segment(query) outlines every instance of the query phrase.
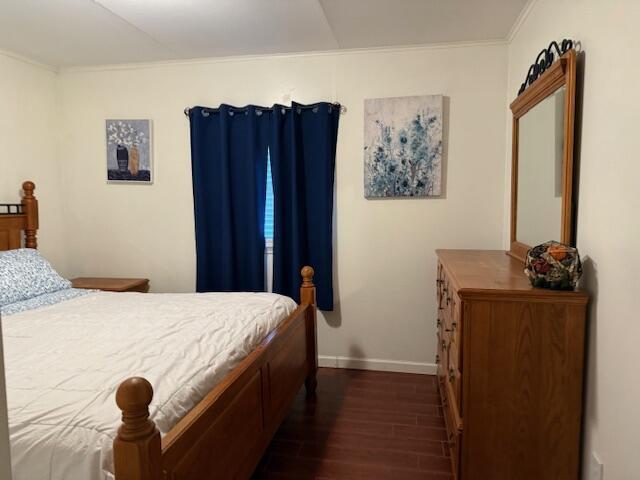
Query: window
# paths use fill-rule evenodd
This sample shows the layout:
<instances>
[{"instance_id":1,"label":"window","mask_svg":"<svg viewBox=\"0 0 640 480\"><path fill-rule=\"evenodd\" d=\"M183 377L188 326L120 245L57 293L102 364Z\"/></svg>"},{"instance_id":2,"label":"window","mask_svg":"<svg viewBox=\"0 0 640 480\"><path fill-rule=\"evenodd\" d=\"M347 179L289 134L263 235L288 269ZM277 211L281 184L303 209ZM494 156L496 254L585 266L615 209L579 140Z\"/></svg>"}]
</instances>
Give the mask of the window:
<instances>
[{"instance_id":1,"label":"window","mask_svg":"<svg viewBox=\"0 0 640 480\"><path fill-rule=\"evenodd\" d=\"M267 246L271 246L273 241L274 221L274 204L273 187L271 170L270 155L268 150L267 153L267 173L266 182L267 180L266 191L265 218L264 223L264 233Z\"/></svg>"},{"instance_id":2,"label":"window","mask_svg":"<svg viewBox=\"0 0 640 480\"><path fill-rule=\"evenodd\" d=\"M267 151L267 165L266 188L265 218L264 223L265 249L265 284L267 292L272 292L273 284L272 280L273 278L273 243L274 221L274 203L273 186L271 170L271 165L269 151Z\"/></svg>"}]
</instances>

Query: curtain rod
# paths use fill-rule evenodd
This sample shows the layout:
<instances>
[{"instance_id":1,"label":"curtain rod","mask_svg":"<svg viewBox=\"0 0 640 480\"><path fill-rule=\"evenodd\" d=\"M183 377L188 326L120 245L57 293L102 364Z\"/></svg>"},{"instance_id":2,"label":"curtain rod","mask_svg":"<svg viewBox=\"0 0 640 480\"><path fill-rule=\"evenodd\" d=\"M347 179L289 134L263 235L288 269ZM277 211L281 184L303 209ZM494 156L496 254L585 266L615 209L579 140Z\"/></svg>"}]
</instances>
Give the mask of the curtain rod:
<instances>
[{"instance_id":1,"label":"curtain rod","mask_svg":"<svg viewBox=\"0 0 640 480\"><path fill-rule=\"evenodd\" d=\"M290 107L278 105L277 107L255 107L257 111L265 112L269 112L274 111L275 108L278 108L286 110L290 110L294 107ZM346 114L347 110L345 106L340 104L336 102L331 104L335 107L340 109L340 114ZM230 110L235 113L242 112L246 111L250 106L246 106L244 107L231 107ZM318 103L310 105L301 105L295 108L302 109L314 109L320 104ZM209 108L203 107L203 112L211 113L215 113L219 111L219 108ZM188 117L190 113L191 107L186 107L184 110L184 114Z\"/></svg>"}]
</instances>

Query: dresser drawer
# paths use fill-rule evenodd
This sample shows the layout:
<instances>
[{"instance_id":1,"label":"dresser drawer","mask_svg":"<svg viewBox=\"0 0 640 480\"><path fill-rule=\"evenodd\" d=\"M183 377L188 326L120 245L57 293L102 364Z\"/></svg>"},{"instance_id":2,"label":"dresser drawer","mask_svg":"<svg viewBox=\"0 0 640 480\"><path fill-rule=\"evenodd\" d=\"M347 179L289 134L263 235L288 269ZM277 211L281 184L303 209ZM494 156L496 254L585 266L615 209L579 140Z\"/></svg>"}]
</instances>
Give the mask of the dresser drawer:
<instances>
[{"instance_id":1,"label":"dresser drawer","mask_svg":"<svg viewBox=\"0 0 640 480\"><path fill-rule=\"evenodd\" d=\"M444 330L450 334L453 340L460 344L459 338L461 327L461 302L453 285L442 266L439 263L437 277L437 298L438 308L437 312L438 318L438 326L444 325Z\"/></svg>"},{"instance_id":2,"label":"dresser drawer","mask_svg":"<svg viewBox=\"0 0 640 480\"><path fill-rule=\"evenodd\" d=\"M450 369L460 370L460 363L459 350L457 344L451 337L451 336L445 333L446 336L449 340L447 344L448 346L448 363L447 367Z\"/></svg>"},{"instance_id":3,"label":"dresser drawer","mask_svg":"<svg viewBox=\"0 0 640 480\"><path fill-rule=\"evenodd\" d=\"M447 444L452 464L452 469L456 479L458 476L460 461L461 444L463 431L462 419L460 417L456 399L451 384L447 379L442 387L444 393L443 404L443 408L447 433Z\"/></svg>"},{"instance_id":4,"label":"dresser drawer","mask_svg":"<svg viewBox=\"0 0 640 480\"><path fill-rule=\"evenodd\" d=\"M462 394L461 389L462 377L461 373L459 352L457 344L451 340L448 345L449 348L447 358L448 362L447 371L447 379L452 391L450 395L451 396L450 400L455 403L459 411L461 411L462 403Z\"/></svg>"},{"instance_id":5,"label":"dresser drawer","mask_svg":"<svg viewBox=\"0 0 640 480\"><path fill-rule=\"evenodd\" d=\"M437 373L438 379L440 383L444 383L447 377L448 365L448 345L446 341L442 332L438 330L437 335L437 357L436 355Z\"/></svg>"},{"instance_id":6,"label":"dresser drawer","mask_svg":"<svg viewBox=\"0 0 640 480\"><path fill-rule=\"evenodd\" d=\"M444 332L445 328L445 322L446 324L444 312L443 310L438 310L437 313L437 319L436 323L437 325L438 331L443 332Z\"/></svg>"},{"instance_id":7,"label":"dresser drawer","mask_svg":"<svg viewBox=\"0 0 640 480\"><path fill-rule=\"evenodd\" d=\"M462 305L457 293L452 292L451 295L449 314L445 322L445 330L450 333L452 341L458 343L456 344L461 345L461 340L462 320L461 309Z\"/></svg>"},{"instance_id":8,"label":"dresser drawer","mask_svg":"<svg viewBox=\"0 0 640 480\"><path fill-rule=\"evenodd\" d=\"M452 296L453 294L451 290L452 287L449 281L445 274L443 282L443 287L441 303L441 309L447 328L451 328L450 327L452 320L452 309L453 305Z\"/></svg>"},{"instance_id":9,"label":"dresser drawer","mask_svg":"<svg viewBox=\"0 0 640 480\"><path fill-rule=\"evenodd\" d=\"M457 434L452 432L451 434L448 433L447 447L450 458L451 459L452 471L454 475L454 480L458 480L459 476L460 457L462 434Z\"/></svg>"},{"instance_id":10,"label":"dresser drawer","mask_svg":"<svg viewBox=\"0 0 640 480\"><path fill-rule=\"evenodd\" d=\"M441 264L439 264L437 274L437 299L438 303L437 320L437 374L441 390L443 403L450 401L455 403L459 411L461 404L461 395L460 386L461 382L460 349L460 309L461 303L450 280ZM450 386L451 394L447 395L447 390Z\"/></svg>"},{"instance_id":11,"label":"dresser drawer","mask_svg":"<svg viewBox=\"0 0 640 480\"><path fill-rule=\"evenodd\" d=\"M444 308L444 302L443 304L445 287L444 282L444 271L442 266L439 262L437 270L436 288L437 294L437 301L438 311L441 312Z\"/></svg>"}]
</instances>

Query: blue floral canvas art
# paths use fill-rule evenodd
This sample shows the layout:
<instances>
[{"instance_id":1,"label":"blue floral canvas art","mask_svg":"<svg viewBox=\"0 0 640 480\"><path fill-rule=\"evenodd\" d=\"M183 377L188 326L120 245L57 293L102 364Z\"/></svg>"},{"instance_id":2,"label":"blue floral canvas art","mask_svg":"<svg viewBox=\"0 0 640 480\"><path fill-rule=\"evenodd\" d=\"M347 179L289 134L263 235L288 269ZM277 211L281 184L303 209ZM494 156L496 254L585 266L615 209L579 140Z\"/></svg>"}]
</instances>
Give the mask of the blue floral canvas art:
<instances>
[{"instance_id":1,"label":"blue floral canvas art","mask_svg":"<svg viewBox=\"0 0 640 480\"><path fill-rule=\"evenodd\" d=\"M419 197L440 196L442 191L441 180L443 147L442 142L442 123L443 101L442 95L421 96L371 99L365 100L364 165L365 198L396 197Z\"/></svg>"},{"instance_id":2,"label":"blue floral canvas art","mask_svg":"<svg viewBox=\"0 0 640 480\"><path fill-rule=\"evenodd\" d=\"M151 121L146 120L106 120L107 160L107 178L109 182L121 182L152 183L151 133Z\"/></svg>"}]
</instances>

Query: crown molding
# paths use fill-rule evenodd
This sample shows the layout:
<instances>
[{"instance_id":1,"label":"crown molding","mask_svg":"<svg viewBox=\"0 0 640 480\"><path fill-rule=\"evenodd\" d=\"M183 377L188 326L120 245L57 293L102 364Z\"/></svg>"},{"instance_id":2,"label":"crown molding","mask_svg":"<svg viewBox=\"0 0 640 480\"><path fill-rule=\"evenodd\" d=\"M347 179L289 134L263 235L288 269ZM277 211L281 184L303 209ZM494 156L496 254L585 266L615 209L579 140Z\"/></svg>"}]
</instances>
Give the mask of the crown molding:
<instances>
[{"instance_id":1,"label":"crown molding","mask_svg":"<svg viewBox=\"0 0 640 480\"><path fill-rule=\"evenodd\" d=\"M511 44L513 40L530 14L536 4L537 4L538 0L528 0L527 4L525 5L514 23L505 40L507 44Z\"/></svg>"},{"instance_id":2,"label":"crown molding","mask_svg":"<svg viewBox=\"0 0 640 480\"><path fill-rule=\"evenodd\" d=\"M80 66L62 67L58 68L59 73L77 73L141 69L158 68L169 66L192 65L205 65L222 63L294 58L333 56L354 55L376 53L396 53L403 52L482 47L503 46L507 45L506 39L496 39L492 40L469 42L451 42L447 43L414 45L348 49L317 51L251 55L243 55L172 60L149 62L142 62L88 66Z\"/></svg>"},{"instance_id":3,"label":"crown molding","mask_svg":"<svg viewBox=\"0 0 640 480\"><path fill-rule=\"evenodd\" d=\"M0 56L8 58L45 70L49 71L53 73L58 73L59 69L55 66L41 62L25 56L6 50L0 49Z\"/></svg>"}]
</instances>

